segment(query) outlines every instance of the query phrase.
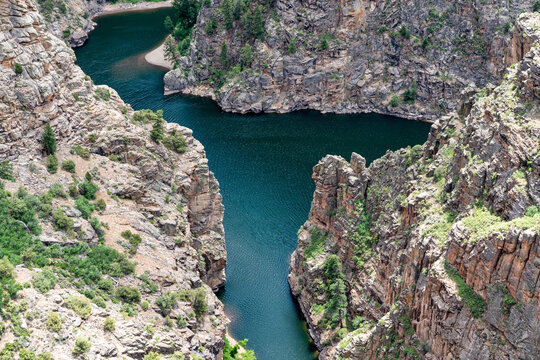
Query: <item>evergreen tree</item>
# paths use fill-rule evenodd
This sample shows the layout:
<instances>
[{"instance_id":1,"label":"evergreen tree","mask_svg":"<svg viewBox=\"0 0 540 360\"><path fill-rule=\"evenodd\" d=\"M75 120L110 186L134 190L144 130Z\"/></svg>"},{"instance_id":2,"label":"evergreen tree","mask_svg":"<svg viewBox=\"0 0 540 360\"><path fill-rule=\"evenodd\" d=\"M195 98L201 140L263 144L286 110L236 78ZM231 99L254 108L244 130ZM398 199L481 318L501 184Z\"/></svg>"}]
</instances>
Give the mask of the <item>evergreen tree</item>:
<instances>
[{"instance_id":1,"label":"evergreen tree","mask_svg":"<svg viewBox=\"0 0 540 360\"><path fill-rule=\"evenodd\" d=\"M157 143L159 143L162 139L163 141L165 131L164 128L164 121L162 116L158 116L155 120L152 129L150 133L151 138Z\"/></svg>"},{"instance_id":2,"label":"evergreen tree","mask_svg":"<svg viewBox=\"0 0 540 360\"><path fill-rule=\"evenodd\" d=\"M241 19L242 24L245 30L245 32L246 38L250 38L253 34L253 29L252 25L253 21L253 15L251 9L248 8L246 12L244 14Z\"/></svg>"},{"instance_id":3,"label":"evergreen tree","mask_svg":"<svg viewBox=\"0 0 540 360\"><path fill-rule=\"evenodd\" d=\"M42 134L42 139L46 153L49 154L54 154L56 151L57 147L56 138L53 130L49 123L47 123Z\"/></svg>"},{"instance_id":4,"label":"evergreen tree","mask_svg":"<svg viewBox=\"0 0 540 360\"><path fill-rule=\"evenodd\" d=\"M289 47L288 49L289 53L295 53L296 51L296 41L295 37L292 37L289 42Z\"/></svg>"},{"instance_id":5,"label":"evergreen tree","mask_svg":"<svg viewBox=\"0 0 540 360\"><path fill-rule=\"evenodd\" d=\"M253 60L253 54L252 47L248 44L246 44L240 51L241 59L241 63L242 69L246 68L250 66Z\"/></svg>"},{"instance_id":6,"label":"evergreen tree","mask_svg":"<svg viewBox=\"0 0 540 360\"><path fill-rule=\"evenodd\" d=\"M221 4L221 11L224 19L224 23L227 30L231 30L233 27L234 18L233 9L233 5L231 0L224 0Z\"/></svg>"},{"instance_id":7,"label":"evergreen tree","mask_svg":"<svg viewBox=\"0 0 540 360\"><path fill-rule=\"evenodd\" d=\"M166 39L164 43L164 57L175 64L178 64L181 55L177 49L177 45L175 41L171 35L169 35Z\"/></svg>"},{"instance_id":8,"label":"evergreen tree","mask_svg":"<svg viewBox=\"0 0 540 360\"><path fill-rule=\"evenodd\" d=\"M265 34L264 21L262 17L262 11L261 6L257 4L254 9L252 25L253 29L253 35L257 38L263 41L264 39Z\"/></svg>"},{"instance_id":9,"label":"evergreen tree","mask_svg":"<svg viewBox=\"0 0 540 360\"><path fill-rule=\"evenodd\" d=\"M227 46L225 42L223 42L221 47L221 51L220 58L221 65L224 69L228 69L229 68L229 64L228 51Z\"/></svg>"},{"instance_id":10,"label":"evergreen tree","mask_svg":"<svg viewBox=\"0 0 540 360\"><path fill-rule=\"evenodd\" d=\"M170 16L167 16L164 21L164 26L166 30L170 33L174 30L174 24Z\"/></svg>"}]
</instances>

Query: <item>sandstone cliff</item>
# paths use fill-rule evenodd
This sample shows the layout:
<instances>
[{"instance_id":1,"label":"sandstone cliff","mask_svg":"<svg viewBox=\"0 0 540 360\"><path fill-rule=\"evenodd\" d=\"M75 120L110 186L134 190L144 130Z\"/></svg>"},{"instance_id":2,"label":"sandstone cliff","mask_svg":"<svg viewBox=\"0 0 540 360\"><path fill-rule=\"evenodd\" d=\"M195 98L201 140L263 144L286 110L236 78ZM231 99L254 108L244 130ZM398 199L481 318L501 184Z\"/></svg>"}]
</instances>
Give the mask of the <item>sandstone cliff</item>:
<instances>
[{"instance_id":1,"label":"sandstone cliff","mask_svg":"<svg viewBox=\"0 0 540 360\"><path fill-rule=\"evenodd\" d=\"M212 97L225 111L244 112L284 112L307 108L330 112L379 112L417 119L434 120L440 115L456 110L461 90L470 85L482 86L499 82L506 66L516 61L528 45L517 42L515 21L519 13L532 8L534 1L432 1L428 3L420 0L396 1L349 0L336 2L323 0L309 1L283 0L246 3L232 0L204 2L193 30L189 54L180 59L178 68L165 75L165 93L179 92ZM245 13L255 14L261 4L265 35L256 37L252 34L255 19L245 19ZM242 49L246 43L251 45L253 55L249 65L242 59ZM232 7L234 20L227 30L224 7ZM221 50L223 42L228 46L228 65L223 65ZM408 90L415 94L408 97L403 94Z\"/></svg>"},{"instance_id":2,"label":"sandstone cliff","mask_svg":"<svg viewBox=\"0 0 540 360\"><path fill-rule=\"evenodd\" d=\"M52 353L55 359L69 359L78 357L77 348L90 359L113 358L140 358L152 352L168 354L176 360L192 354L195 358L214 359L220 357L227 320L222 305L212 291L224 284L226 255L222 222L224 210L217 180L209 169L203 146L192 135L191 130L175 124L164 124L166 135L185 140L186 149L177 151L151 140L149 120L161 115L150 112L134 112L110 87L98 86L75 65L73 51L47 30L32 0L0 0L0 158L0 178L6 179L0 192L1 224L0 228L2 267L1 328L0 353L5 358L22 358L23 352ZM55 172L53 157L46 156L41 137L46 124L50 124L57 139L56 158L61 165ZM8 260L15 265L14 282L10 274ZM19 239L25 250L10 242L10 237ZM81 339L89 341L89 350Z\"/></svg>"},{"instance_id":3,"label":"sandstone cliff","mask_svg":"<svg viewBox=\"0 0 540 360\"><path fill-rule=\"evenodd\" d=\"M518 28L533 46L519 62L509 67L499 87L489 86L462 101L458 114L454 113L435 121L425 145L387 153L368 167L361 155L353 154L350 163L338 156L327 156L315 166L313 176L316 186L308 221L298 231L298 248L291 257L289 282L309 325L309 330L321 352L320 359L424 358L429 359L537 359L540 345L540 167L540 48L538 44L540 13L519 15Z\"/></svg>"}]
</instances>

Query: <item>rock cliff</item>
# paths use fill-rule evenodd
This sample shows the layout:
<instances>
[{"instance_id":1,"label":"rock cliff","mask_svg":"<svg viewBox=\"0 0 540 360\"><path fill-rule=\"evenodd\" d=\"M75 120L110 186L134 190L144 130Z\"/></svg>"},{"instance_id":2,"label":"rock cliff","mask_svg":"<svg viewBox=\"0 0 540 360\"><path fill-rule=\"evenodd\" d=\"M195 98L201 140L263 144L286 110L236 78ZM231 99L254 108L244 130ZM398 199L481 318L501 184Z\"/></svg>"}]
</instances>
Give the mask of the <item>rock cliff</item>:
<instances>
[{"instance_id":1,"label":"rock cliff","mask_svg":"<svg viewBox=\"0 0 540 360\"><path fill-rule=\"evenodd\" d=\"M435 121L425 144L387 153L368 167L361 156L353 153L350 163L338 156L327 156L314 167L313 177L316 187L308 220L298 231L298 247L291 257L289 283L309 324L309 331L321 353L320 359L420 358L425 359L537 359L540 342L540 182L540 48L538 44L540 14L523 13L518 17L517 26L532 48L516 58L517 62L505 71L499 86L488 86L474 93L465 92L457 111Z\"/></svg>"},{"instance_id":2,"label":"rock cliff","mask_svg":"<svg viewBox=\"0 0 540 360\"><path fill-rule=\"evenodd\" d=\"M171 359L181 359L191 354L193 358L214 359L221 356L227 321L222 305L212 291L224 284L226 255L222 222L224 210L217 180L209 169L203 146L192 135L192 131L176 124L163 124L163 141L157 142L150 138L152 123L158 123L162 114L149 111L136 112L109 87L96 85L74 63L74 52L49 31L32 0L0 0L0 159L0 178L4 179L0 194L0 244L1 316L0 358L31 358L30 353L46 360L49 352L56 359L69 359L84 355L89 359L118 358L140 359L149 353L169 354ZM55 151L45 145L41 135L48 132L49 124L56 139Z\"/></svg>"},{"instance_id":3,"label":"rock cliff","mask_svg":"<svg viewBox=\"0 0 540 360\"><path fill-rule=\"evenodd\" d=\"M532 9L534 1L425 1L418 0L398 1L347 0L338 2L323 0L308 1L282 0L245 3L232 0L204 2L191 36L190 52L179 60L178 68L165 75L165 93L179 92L212 97L225 111L242 112L286 112L306 108L338 113L376 112L417 119L431 120L457 109L460 91L471 85L482 87L489 83L498 84L506 68L526 51L527 43L518 42L519 35L514 21L521 12ZM260 9L264 28L262 34L257 32L257 14ZM227 62L222 57L222 45L227 44Z\"/></svg>"}]
</instances>

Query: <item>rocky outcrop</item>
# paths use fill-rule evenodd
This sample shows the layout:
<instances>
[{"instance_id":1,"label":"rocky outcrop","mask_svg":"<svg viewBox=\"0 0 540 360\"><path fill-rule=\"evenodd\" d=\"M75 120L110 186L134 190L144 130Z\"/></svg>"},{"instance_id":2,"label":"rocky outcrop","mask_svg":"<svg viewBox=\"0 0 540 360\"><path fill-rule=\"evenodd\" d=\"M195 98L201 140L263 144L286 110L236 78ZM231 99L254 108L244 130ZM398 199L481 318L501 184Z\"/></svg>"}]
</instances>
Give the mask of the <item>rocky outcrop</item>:
<instances>
[{"instance_id":1,"label":"rocky outcrop","mask_svg":"<svg viewBox=\"0 0 540 360\"><path fill-rule=\"evenodd\" d=\"M255 14L257 3L252 3L246 8L239 2L225 0L203 5L193 31L189 54L181 59L178 68L165 75L165 93L179 92L212 97L225 111L242 112L285 112L308 108L328 112L346 113L359 112L375 112L431 121L458 108L460 91L470 85L483 86L489 83L498 84L507 66L520 60L530 43L520 36L515 21L520 12L532 9L533 1L506 2L490 1L457 2L437 1L379 1L361 0L338 2L320 0L309 2L290 0L262 3L262 17L265 22L263 35L257 39L253 35L253 21L245 18L247 12ZM253 57L251 64L242 64L241 50L247 42L252 47ZM232 7L233 24L228 31L223 13L226 6ZM228 48L229 68L221 62L221 47L224 42ZM415 94L406 98L406 90Z\"/></svg>"},{"instance_id":2,"label":"rocky outcrop","mask_svg":"<svg viewBox=\"0 0 540 360\"><path fill-rule=\"evenodd\" d=\"M45 266L26 266L24 261L15 268L16 281L21 284L33 282L34 277L52 267L59 281L50 291L38 291L37 286L22 287L9 304L11 318L2 311L2 347L53 353L55 359L70 359L77 337L83 334L92 344L86 355L90 359L115 358L141 359L149 351L211 359L220 358L227 320L221 303L212 291L224 284L226 256L222 221L224 210L217 180L209 169L203 146L192 135L192 131L176 124L164 124L164 135L185 139L186 150L179 153L150 138L151 123L144 122L145 116L156 117L160 114L136 113L108 86L96 86L74 63L74 52L49 31L32 0L1 0L0 5L0 150L0 158L13 166L14 181L5 180L4 189L21 197L35 195L48 199L47 193L60 194L44 204L38 219L41 233L37 239L48 247L83 249L102 246L116 250L135 265L135 271L124 276L109 276L113 294L96 296L106 291L76 278L87 274L67 275L72 267L64 268L63 272L56 267L57 260ZM57 172L48 171L41 135L46 124L51 124L57 140L56 158L61 165ZM82 214L89 204L77 194L85 184L97 184L96 198L105 202L93 205L90 216ZM123 286L137 287L142 294L141 305L124 300L118 288ZM52 331L47 324L52 312L61 318L61 331ZM162 308L157 299L174 293L174 302ZM106 331L103 324L107 316L116 322L116 330ZM88 304L90 311L82 316L79 310L87 307L74 302L73 297ZM63 216L53 218L57 209ZM22 325L13 319L24 318ZM54 183L55 192L48 191ZM74 198L67 196L68 188Z\"/></svg>"},{"instance_id":3,"label":"rocky outcrop","mask_svg":"<svg viewBox=\"0 0 540 360\"><path fill-rule=\"evenodd\" d=\"M428 140L424 145L388 153L366 168L364 158L354 153L349 162L338 156L327 156L315 166L313 176L316 186L308 222L299 230L298 247L291 257L289 283L308 322L310 333L321 352L320 359L426 358L432 359L535 359L540 342L540 282L540 216L539 207L540 125L537 66L540 56L536 41L532 40L530 49L521 55L522 60L507 69L499 86L489 86L464 99L457 108L458 112L441 118L433 124ZM528 39L537 39L540 14L521 14L516 25Z\"/></svg>"}]
</instances>

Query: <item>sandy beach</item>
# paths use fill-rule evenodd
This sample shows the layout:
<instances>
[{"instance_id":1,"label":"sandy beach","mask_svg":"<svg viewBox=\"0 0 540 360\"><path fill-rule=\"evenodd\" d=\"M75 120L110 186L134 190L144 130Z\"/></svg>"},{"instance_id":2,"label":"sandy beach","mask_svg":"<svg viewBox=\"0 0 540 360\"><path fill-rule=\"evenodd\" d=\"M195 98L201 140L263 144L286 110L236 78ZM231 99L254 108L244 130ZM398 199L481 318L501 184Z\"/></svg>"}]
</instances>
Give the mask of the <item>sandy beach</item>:
<instances>
[{"instance_id":1,"label":"sandy beach","mask_svg":"<svg viewBox=\"0 0 540 360\"><path fill-rule=\"evenodd\" d=\"M144 56L145 61L152 65L158 66L166 69L169 70L173 69L173 63L165 58L164 55L164 45L163 41L160 45L149 52Z\"/></svg>"},{"instance_id":2,"label":"sandy beach","mask_svg":"<svg viewBox=\"0 0 540 360\"><path fill-rule=\"evenodd\" d=\"M119 13L139 11L144 11L162 8L172 7L172 0L164 0L166 1L154 2L146 2L142 1L134 4L130 3L114 3L116 4L109 3L105 6L101 12L94 17L95 18L107 15L115 14Z\"/></svg>"}]
</instances>

